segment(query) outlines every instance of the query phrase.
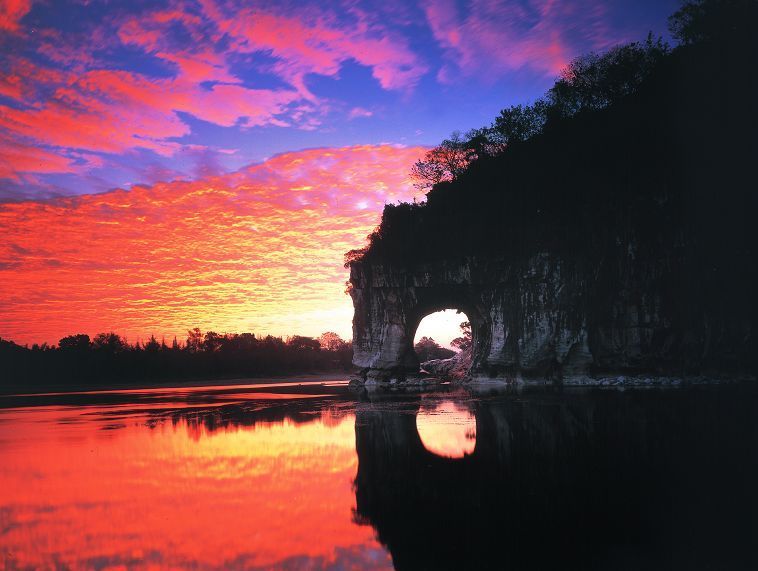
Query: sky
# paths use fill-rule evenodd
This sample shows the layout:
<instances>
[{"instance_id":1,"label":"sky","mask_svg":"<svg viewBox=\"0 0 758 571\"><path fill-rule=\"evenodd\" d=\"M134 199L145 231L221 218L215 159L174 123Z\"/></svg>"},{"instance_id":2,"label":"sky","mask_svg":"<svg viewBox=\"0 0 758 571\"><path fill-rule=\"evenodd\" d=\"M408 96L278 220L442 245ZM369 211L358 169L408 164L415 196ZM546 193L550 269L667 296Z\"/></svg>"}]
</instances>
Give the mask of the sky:
<instances>
[{"instance_id":1,"label":"sky","mask_svg":"<svg viewBox=\"0 0 758 571\"><path fill-rule=\"evenodd\" d=\"M328 329L350 338L352 307L345 290L344 251L365 245L365 237L378 224L384 203L425 198L407 176L414 161L451 132L488 125L502 108L539 98L573 57L646 37L648 30L667 39L665 18L677 8L678 0L418 0L286 2L229 2L222 0L0 0L0 337L22 343L54 343L67 334L115 331L134 341L151 336L183 339L190 327L221 332L318 335ZM439 341L459 335L450 317L437 326Z\"/></svg>"}]
</instances>

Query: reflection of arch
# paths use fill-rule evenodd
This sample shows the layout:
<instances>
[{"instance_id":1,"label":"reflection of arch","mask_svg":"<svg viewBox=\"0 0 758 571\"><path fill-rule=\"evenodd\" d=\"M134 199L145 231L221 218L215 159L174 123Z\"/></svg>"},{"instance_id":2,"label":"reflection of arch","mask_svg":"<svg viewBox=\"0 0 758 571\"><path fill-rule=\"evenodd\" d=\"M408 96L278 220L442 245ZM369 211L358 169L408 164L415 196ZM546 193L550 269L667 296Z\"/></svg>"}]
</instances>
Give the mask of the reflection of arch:
<instances>
[{"instance_id":1,"label":"reflection of arch","mask_svg":"<svg viewBox=\"0 0 758 571\"><path fill-rule=\"evenodd\" d=\"M470 408L454 399L445 399L422 403L416 417L416 429L423 446L428 452L447 458L464 458L474 453L476 445L476 419Z\"/></svg>"},{"instance_id":2,"label":"reflection of arch","mask_svg":"<svg viewBox=\"0 0 758 571\"><path fill-rule=\"evenodd\" d=\"M542 394L479 400L472 405L477 427L477 444L474 453L461 459L447 459L426 451L416 431L415 418L422 401L417 397L357 404L356 445L359 462L355 483L357 520L371 524L391 553L396 569L522 569L717 568L727 552L741 562L753 557L751 535L754 465L738 476L734 465L724 474L721 462L703 463L705 457L724 458L722 437L748 444L740 432L753 425L751 405L743 406L735 416L715 421L716 414L705 396L698 406L688 408L678 401L675 416L670 403L660 398L621 398L616 394ZM732 504L730 517L724 517L723 502L736 502L727 481L744 482L739 508ZM710 427L718 424L725 433L716 438Z\"/></svg>"}]
</instances>

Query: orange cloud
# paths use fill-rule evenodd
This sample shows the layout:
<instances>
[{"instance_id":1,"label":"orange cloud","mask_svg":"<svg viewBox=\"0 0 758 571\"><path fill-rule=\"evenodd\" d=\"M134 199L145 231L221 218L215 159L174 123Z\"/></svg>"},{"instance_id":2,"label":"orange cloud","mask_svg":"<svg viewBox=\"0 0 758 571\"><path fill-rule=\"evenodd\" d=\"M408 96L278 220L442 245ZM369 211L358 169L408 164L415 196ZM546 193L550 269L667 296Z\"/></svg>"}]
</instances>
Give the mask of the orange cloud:
<instances>
[{"instance_id":1,"label":"orange cloud","mask_svg":"<svg viewBox=\"0 0 758 571\"><path fill-rule=\"evenodd\" d=\"M235 173L192 182L173 182L48 201L0 204L0 225L5 231L0 247L0 336L24 343L54 341L69 333L113 330L128 335L132 341L151 334L183 337L189 327L227 331L318 334L327 329L350 335L351 304L343 289L347 274L341 263L344 251L364 245L365 237L376 225L384 203L410 199L416 194L406 173L425 149L388 146L357 146L344 148L307 150L279 155Z\"/></svg>"}]
</instances>

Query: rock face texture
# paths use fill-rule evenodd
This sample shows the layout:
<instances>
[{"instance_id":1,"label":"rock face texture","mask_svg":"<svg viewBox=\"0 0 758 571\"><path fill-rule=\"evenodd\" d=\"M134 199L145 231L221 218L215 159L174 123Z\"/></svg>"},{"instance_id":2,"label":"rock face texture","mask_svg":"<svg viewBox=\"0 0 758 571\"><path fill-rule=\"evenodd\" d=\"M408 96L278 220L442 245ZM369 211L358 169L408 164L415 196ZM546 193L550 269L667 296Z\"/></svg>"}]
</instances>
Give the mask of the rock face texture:
<instances>
[{"instance_id":1,"label":"rock face texture","mask_svg":"<svg viewBox=\"0 0 758 571\"><path fill-rule=\"evenodd\" d=\"M577 381L583 377L601 374L708 374L731 377L752 373L749 354L755 343L750 317L723 315L717 305L683 308L677 295L678 250L674 247L652 258L638 258L633 243L619 243L612 263L592 264L563 259L559 256L543 252L522 261L476 257L403 267L358 261L351 263L350 290L355 310L353 326L354 360L363 380L381 382L405 381L419 373L419 363L412 345L416 329L425 315L448 308L464 311L472 325L473 346L470 379Z\"/></svg>"}]
</instances>

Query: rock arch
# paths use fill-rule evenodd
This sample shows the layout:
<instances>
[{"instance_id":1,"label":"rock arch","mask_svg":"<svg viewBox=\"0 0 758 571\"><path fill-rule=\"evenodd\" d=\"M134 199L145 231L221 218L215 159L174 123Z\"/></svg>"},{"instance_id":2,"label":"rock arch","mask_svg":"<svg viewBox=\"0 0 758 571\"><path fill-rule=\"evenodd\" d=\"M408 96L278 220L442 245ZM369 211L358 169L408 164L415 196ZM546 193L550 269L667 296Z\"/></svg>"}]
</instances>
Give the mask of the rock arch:
<instances>
[{"instance_id":1,"label":"rock arch","mask_svg":"<svg viewBox=\"0 0 758 571\"><path fill-rule=\"evenodd\" d=\"M422 319L428 315L446 309L456 309L466 314L472 326L472 338L474 345L472 360L472 367L486 355L491 344L492 325L489 321L490 311L481 298L479 289L471 286L464 275L445 274L441 276L423 270L410 276L393 268L353 264L351 269L350 292L356 310L353 323L354 363L360 368L364 379L380 381L391 380L403 381L418 374L420 365L412 344L415 333Z\"/></svg>"},{"instance_id":2,"label":"rock arch","mask_svg":"<svg viewBox=\"0 0 758 571\"><path fill-rule=\"evenodd\" d=\"M561 264L545 256L537 256L521 267L508 265L501 261L466 259L455 262L445 261L408 268L390 264L355 261L351 263L350 292L355 310L353 324L354 364L359 367L361 378L371 382L406 381L419 374L419 364L413 348L413 337L420 321L428 314L447 308L455 308L465 313L471 322L473 342L470 377L480 379L490 378L513 379L529 376L543 379L565 374L586 374L593 361L582 309L584 296L583 283L566 283Z\"/></svg>"}]
</instances>

